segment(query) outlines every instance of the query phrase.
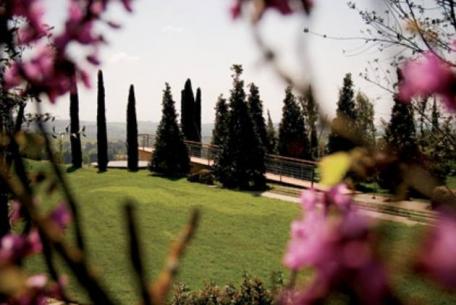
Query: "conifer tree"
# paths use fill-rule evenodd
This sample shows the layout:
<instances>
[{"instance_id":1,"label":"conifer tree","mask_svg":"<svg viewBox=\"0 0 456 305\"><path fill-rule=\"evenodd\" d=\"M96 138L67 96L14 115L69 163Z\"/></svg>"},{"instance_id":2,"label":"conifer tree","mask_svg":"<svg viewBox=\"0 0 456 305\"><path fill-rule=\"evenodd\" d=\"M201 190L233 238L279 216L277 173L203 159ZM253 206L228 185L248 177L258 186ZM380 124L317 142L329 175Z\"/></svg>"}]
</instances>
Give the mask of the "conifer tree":
<instances>
[{"instance_id":1,"label":"conifer tree","mask_svg":"<svg viewBox=\"0 0 456 305\"><path fill-rule=\"evenodd\" d=\"M183 135L185 139L192 141L195 139L194 116L194 111L195 99L192 87L191 80L187 79L185 83L184 88L181 93L181 121L180 123Z\"/></svg>"},{"instance_id":2,"label":"conifer tree","mask_svg":"<svg viewBox=\"0 0 456 305\"><path fill-rule=\"evenodd\" d=\"M390 120L386 129L384 139L389 149L397 155L401 160L412 161L417 155L418 151L417 138L413 110L411 104L401 102L397 96L395 98Z\"/></svg>"},{"instance_id":3,"label":"conifer tree","mask_svg":"<svg viewBox=\"0 0 456 305\"><path fill-rule=\"evenodd\" d=\"M73 84L72 89L70 93L70 139L72 162L72 166L75 170L82 167L82 154L80 134L79 117L79 104L78 91L76 81L74 81Z\"/></svg>"},{"instance_id":4,"label":"conifer tree","mask_svg":"<svg viewBox=\"0 0 456 305\"><path fill-rule=\"evenodd\" d=\"M301 103L304 120L306 124L306 129L309 133L309 141L310 159L315 160L319 159L319 146L317 126L319 119L318 105L316 104L315 100L311 86L310 85L306 91L305 96L299 99Z\"/></svg>"},{"instance_id":5,"label":"conifer tree","mask_svg":"<svg viewBox=\"0 0 456 305\"><path fill-rule=\"evenodd\" d=\"M353 132L356 131L355 122L357 118L355 108L353 85L351 73L347 73L344 78L343 82L343 86L339 93L339 98L337 106L337 113L336 117L333 121L333 128L329 136L328 143L328 153L334 153L340 151L348 151L354 148L355 146L352 139L354 135Z\"/></svg>"},{"instance_id":6,"label":"conifer tree","mask_svg":"<svg viewBox=\"0 0 456 305\"><path fill-rule=\"evenodd\" d=\"M187 148L184 142L184 138L177 122L177 116L175 108L175 103L172 98L171 89L168 83L166 83L166 87L163 92L162 109L162 117L156 133L154 149L149 169L152 171L169 176L177 176L187 174L190 168L190 161Z\"/></svg>"},{"instance_id":7,"label":"conifer tree","mask_svg":"<svg viewBox=\"0 0 456 305\"><path fill-rule=\"evenodd\" d=\"M227 136L228 132L228 115L229 115L227 102L223 95L219 95L215 110L216 111L215 118L215 125L212 134L212 139L211 143L218 146L222 144L225 140Z\"/></svg>"},{"instance_id":8,"label":"conifer tree","mask_svg":"<svg viewBox=\"0 0 456 305\"><path fill-rule=\"evenodd\" d=\"M202 96L201 89L197 87L195 102L193 112L193 119L194 137L194 141L199 142L201 142L202 137L201 134L201 123L202 125L201 118L201 102Z\"/></svg>"},{"instance_id":9,"label":"conifer tree","mask_svg":"<svg viewBox=\"0 0 456 305\"><path fill-rule=\"evenodd\" d=\"M272 154L277 154L277 138L275 128L269 111L268 109L267 114L268 118L266 131L267 135L267 142L266 147L267 153Z\"/></svg>"},{"instance_id":10,"label":"conifer tree","mask_svg":"<svg viewBox=\"0 0 456 305\"><path fill-rule=\"evenodd\" d=\"M436 99L434 98L432 106L432 110L431 119L432 123L431 132L434 134L438 133L438 131L440 127L440 113L438 108L437 105Z\"/></svg>"},{"instance_id":11,"label":"conifer tree","mask_svg":"<svg viewBox=\"0 0 456 305\"><path fill-rule=\"evenodd\" d=\"M358 92L355 100L356 104L355 106L355 110L357 114L357 118L355 122L356 128L358 134L363 137L363 141L369 145L375 148L376 140L376 129L375 125L374 120L375 113L373 104L369 100L369 99L364 93Z\"/></svg>"},{"instance_id":12,"label":"conifer tree","mask_svg":"<svg viewBox=\"0 0 456 305\"><path fill-rule=\"evenodd\" d=\"M215 174L224 187L246 189L263 189L265 186L265 168L264 151L249 114L244 87L244 83L240 78L242 71L242 65L232 65L233 74L233 88L230 93L230 97L228 123L228 133L226 138L219 147L219 151L216 157L214 169Z\"/></svg>"},{"instance_id":13,"label":"conifer tree","mask_svg":"<svg viewBox=\"0 0 456 305\"><path fill-rule=\"evenodd\" d=\"M291 87L286 87L284 103L282 110L282 119L279 126L278 153L282 156L297 158L308 159L310 156L309 142L304 119Z\"/></svg>"},{"instance_id":14,"label":"conifer tree","mask_svg":"<svg viewBox=\"0 0 456 305\"><path fill-rule=\"evenodd\" d=\"M127 138L128 170L133 171L138 171L138 132L136 112L136 103L135 96L134 87L135 86L131 85L129 91L127 110Z\"/></svg>"},{"instance_id":15,"label":"conifer tree","mask_svg":"<svg viewBox=\"0 0 456 305\"><path fill-rule=\"evenodd\" d=\"M266 127L265 121L263 115L263 107L262 102L260 98L259 89L254 83L251 83L249 87L248 105L251 118L253 122L255 130L258 135L264 150L265 150L268 142Z\"/></svg>"},{"instance_id":16,"label":"conifer tree","mask_svg":"<svg viewBox=\"0 0 456 305\"><path fill-rule=\"evenodd\" d=\"M97 134L98 168L101 173L107 170L108 160L108 145L107 132L105 110L105 91L103 78L103 74L101 70L98 71L98 81L97 110Z\"/></svg>"}]
</instances>

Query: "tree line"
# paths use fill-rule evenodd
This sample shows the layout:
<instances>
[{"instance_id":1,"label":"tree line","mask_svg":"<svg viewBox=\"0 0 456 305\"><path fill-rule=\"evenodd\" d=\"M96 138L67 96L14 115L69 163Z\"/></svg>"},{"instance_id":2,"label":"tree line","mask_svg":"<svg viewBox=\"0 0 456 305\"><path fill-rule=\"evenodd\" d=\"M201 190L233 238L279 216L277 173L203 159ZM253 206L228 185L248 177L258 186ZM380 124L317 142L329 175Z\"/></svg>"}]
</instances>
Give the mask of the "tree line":
<instances>
[{"instance_id":1,"label":"tree line","mask_svg":"<svg viewBox=\"0 0 456 305\"><path fill-rule=\"evenodd\" d=\"M262 189L266 186L265 171L265 154L276 154L287 157L317 161L321 156L342 151L349 151L358 146L388 148L403 159L413 160L417 158L432 160L436 162L428 162L436 175L443 182L449 171L451 158L450 150L445 149L444 139L436 139L431 129L440 128L452 129L452 118L442 118L434 100L432 106L432 120L430 129L424 122L423 113L416 120L412 105L402 103L395 99L390 122L382 122L384 131L382 136L378 133L374 119L375 115L373 104L363 92L355 92L351 73L345 75L337 104L336 116L332 121L330 130L326 131L316 102L310 85L304 97L295 95L291 87L286 87L282 110L282 117L277 129L272 120L268 110L265 118L259 87L252 83L246 85L242 77L243 69L241 65L233 65L231 69L233 82L228 99L220 94L215 107L215 121L211 143L218 147L214 162L213 173L215 177L225 188ZM184 141L201 142L201 100L202 92L199 87L194 94L191 81L187 79L181 92L181 111L179 120L170 86L166 82L162 100L162 116L156 132L154 150L149 166L150 171L170 176L187 175L190 170L190 162L189 153ZM97 117L97 137L98 167L100 172L106 171L108 163L108 148L105 109L105 92L103 80L103 74L100 70L98 74ZM130 171L138 171L138 134L134 86L130 85L127 107L127 147L128 157L127 166ZM70 93L71 140L72 166L79 169L82 165L81 146L79 131L77 87ZM378 179L381 185L387 188L392 188L396 181L387 175L379 175Z\"/></svg>"}]
</instances>

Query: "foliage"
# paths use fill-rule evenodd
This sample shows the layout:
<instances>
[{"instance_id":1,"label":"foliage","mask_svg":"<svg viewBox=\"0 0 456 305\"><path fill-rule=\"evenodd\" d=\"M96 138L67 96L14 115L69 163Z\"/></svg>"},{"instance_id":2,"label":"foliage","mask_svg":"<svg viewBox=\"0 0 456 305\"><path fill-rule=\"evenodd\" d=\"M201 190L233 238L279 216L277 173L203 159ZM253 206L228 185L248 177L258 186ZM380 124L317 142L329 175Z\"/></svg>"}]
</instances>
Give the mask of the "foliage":
<instances>
[{"instance_id":1,"label":"foliage","mask_svg":"<svg viewBox=\"0 0 456 305\"><path fill-rule=\"evenodd\" d=\"M355 122L357 133L363 137L362 141L367 147L375 148L376 144L376 137L375 116L374 107L367 96L361 92L358 92L355 99L355 111L357 115L357 118Z\"/></svg>"},{"instance_id":2,"label":"foliage","mask_svg":"<svg viewBox=\"0 0 456 305\"><path fill-rule=\"evenodd\" d=\"M291 157L304 159L308 159L310 156L310 147L305 122L295 96L292 91L292 87L286 87L284 103L282 110L282 119L279 126L278 147L278 151L281 156Z\"/></svg>"},{"instance_id":3,"label":"foliage","mask_svg":"<svg viewBox=\"0 0 456 305\"><path fill-rule=\"evenodd\" d=\"M242 66L238 65L233 65L233 89L231 89L228 120L228 132L226 138L219 147L214 166L214 174L224 187L230 188L251 189L262 189L266 187L265 170L265 152L260 140L256 132L255 127L249 113L244 87L244 83L240 78L242 71Z\"/></svg>"},{"instance_id":4,"label":"foliage","mask_svg":"<svg viewBox=\"0 0 456 305\"><path fill-rule=\"evenodd\" d=\"M249 87L249 94L247 100L250 116L253 122L255 130L264 149L267 145L268 141L265 122L263 115L263 107L262 102L260 98L259 89L254 83L251 83Z\"/></svg>"},{"instance_id":5,"label":"foliage","mask_svg":"<svg viewBox=\"0 0 456 305\"><path fill-rule=\"evenodd\" d=\"M318 138L317 125L319 122L319 113L318 106L313 95L313 91L311 86L309 86L304 97L299 97L299 101L300 101L304 119L306 123L306 129L309 133L310 157L313 161L319 159L319 142Z\"/></svg>"},{"instance_id":6,"label":"foliage","mask_svg":"<svg viewBox=\"0 0 456 305\"><path fill-rule=\"evenodd\" d=\"M107 129L106 125L105 102L105 91L103 78L103 74L100 69L98 72L98 81L97 110L97 143L98 155L97 159L98 167L99 171L102 172L106 171L109 159L108 158L108 148Z\"/></svg>"},{"instance_id":7,"label":"foliage","mask_svg":"<svg viewBox=\"0 0 456 305\"><path fill-rule=\"evenodd\" d=\"M331 125L332 129L329 136L327 149L329 153L333 153L341 151L349 151L355 147L354 140L355 134L352 133L355 129L354 123L357 119L354 97L353 84L351 73L347 73L344 78L343 82L343 86L339 93L339 99L337 105L337 114Z\"/></svg>"},{"instance_id":8,"label":"foliage","mask_svg":"<svg viewBox=\"0 0 456 305\"><path fill-rule=\"evenodd\" d=\"M266 149L269 154L277 154L277 140L276 131L269 111L268 109L267 114L268 117L266 130L267 138Z\"/></svg>"},{"instance_id":9,"label":"foliage","mask_svg":"<svg viewBox=\"0 0 456 305\"><path fill-rule=\"evenodd\" d=\"M82 154L80 134L79 119L79 100L77 88L77 84L74 84L74 88L70 94L70 137L72 160L72 166L76 169L82 167Z\"/></svg>"},{"instance_id":10,"label":"foliage","mask_svg":"<svg viewBox=\"0 0 456 305\"><path fill-rule=\"evenodd\" d=\"M134 86L131 84L129 92L127 110L127 137L128 169L131 171L138 171L138 131L136 113L136 101L135 97Z\"/></svg>"},{"instance_id":11,"label":"foliage","mask_svg":"<svg viewBox=\"0 0 456 305\"><path fill-rule=\"evenodd\" d=\"M199 290L191 291L185 284L177 285L174 290L172 299L168 305L200 305L204 304L223 305L242 305L246 304L257 305L271 305L275 304L274 296L274 292L266 288L262 281L245 274L239 288L230 284L222 287L220 287L213 283L209 283Z\"/></svg>"},{"instance_id":12,"label":"foliage","mask_svg":"<svg viewBox=\"0 0 456 305\"><path fill-rule=\"evenodd\" d=\"M197 88L195 100L195 102L193 114L193 122L195 133L195 140L193 141L201 142L201 110L202 96L201 89Z\"/></svg>"},{"instance_id":13,"label":"foliage","mask_svg":"<svg viewBox=\"0 0 456 305\"><path fill-rule=\"evenodd\" d=\"M155 139L154 150L149 168L152 171L169 176L177 176L187 174L190 168L190 161L187 148L184 143L184 139L181 131L177 123L177 116L175 108L175 103L172 98L171 89L168 83L166 83L163 93L162 108L162 117L157 130Z\"/></svg>"},{"instance_id":14,"label":"foliage","mask_svg":"<svg viewBox=\"0 0 456 305\"><path fill-rule=\"evenodd\" d=\"M215 109L216 113L215 114L215 125L212 134L212 138L211 143L214 145L221 145L226 139L228 132L228 121L229 111L228 106L224 97L220 95L217 102Z\"/></svg>"}]
</instances>

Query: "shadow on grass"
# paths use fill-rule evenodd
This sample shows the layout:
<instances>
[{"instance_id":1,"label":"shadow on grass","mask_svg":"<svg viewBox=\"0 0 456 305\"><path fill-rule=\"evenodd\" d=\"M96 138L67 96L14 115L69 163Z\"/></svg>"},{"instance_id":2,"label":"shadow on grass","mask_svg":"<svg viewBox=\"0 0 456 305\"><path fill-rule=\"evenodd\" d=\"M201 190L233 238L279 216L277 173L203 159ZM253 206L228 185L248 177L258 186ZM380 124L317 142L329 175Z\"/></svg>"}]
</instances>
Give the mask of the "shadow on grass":
<instances>
[{"instance_id":1,"label":"shadow on grass","mask_svg":"<svg viewBox=\"0 0 456 305\"><path fill-rule=\"evenodd\" d=\"M69 166L68 168L67 166L66 173L72 173L80 169L81 169L81 167Z\"/></svg>"}]
</instances>

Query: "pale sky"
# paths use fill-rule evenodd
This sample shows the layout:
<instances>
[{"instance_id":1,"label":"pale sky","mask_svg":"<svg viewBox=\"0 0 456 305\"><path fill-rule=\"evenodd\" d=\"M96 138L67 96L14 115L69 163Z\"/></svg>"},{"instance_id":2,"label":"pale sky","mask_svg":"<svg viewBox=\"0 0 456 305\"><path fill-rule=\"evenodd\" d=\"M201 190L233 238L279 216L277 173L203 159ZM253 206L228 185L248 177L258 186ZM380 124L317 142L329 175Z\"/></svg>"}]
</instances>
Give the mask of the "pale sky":
<instances>
[{"instance_id":1,"label":"pale sky","mask_svg":"<svg viewBox=\"0 0 456 305\"><path fill-rule=\"evenodd\" d=\"M214 108L218 96L222 92L227 98L231 85L230 66L235 63L244 65L243 79L246 83L255 82L259 87L265 110L269 109L275 123L280 121L285 84L278 78L269 66L262 63L258 49L253 40L249 24L245 21L232 21L229 12L230 0L168 0L164 1L136 0L133 14L127 14L116 8L109 13L113 19L122 23L123 29L116 31L107 31L109 45L102 50L102 69L105 77L107 120L111 122L124 122L129 84L135 84L138 120L156 122L160 121L162 92L165 82L170 82L177 110L180 111L180 92L187 78L191 78L194 89L202 87L202 123L212 123L214 119ZM279 51L280 61L290 69L300 75L311 79L319 100L329 113L334 113L340 86L345 73L352 72L355 86L374 98L382 95L383 99L375 101L378 116L387 117L392 98L357 76L365 67L368 59L376 55L375 51L365 52L358 56L348 57L342 53L342 49L357 50L364 42L327 40L304 34L303 30L307 25L314 31L336 36L357 36L363 25L357 13L347 8L346 0L315 0L316 7L310 19L299 16L284 18L273 12L267 14L261 24L262 32L273 48ZM96 121L96 70L92 70L93 89L89 90L80 85L80 120ZM63 97L53 106L45 107L59 119L68 119L69 97ZM51 24L61 21L65 13L65 7L59 7L55 0L46 0L53 7L47 17ZM371 0L360 0L358 2L368 6Z\"/></svg>"}]
</instances>

